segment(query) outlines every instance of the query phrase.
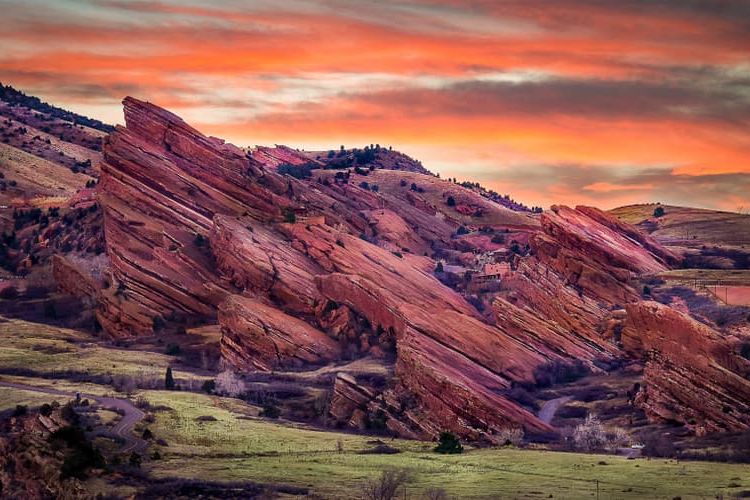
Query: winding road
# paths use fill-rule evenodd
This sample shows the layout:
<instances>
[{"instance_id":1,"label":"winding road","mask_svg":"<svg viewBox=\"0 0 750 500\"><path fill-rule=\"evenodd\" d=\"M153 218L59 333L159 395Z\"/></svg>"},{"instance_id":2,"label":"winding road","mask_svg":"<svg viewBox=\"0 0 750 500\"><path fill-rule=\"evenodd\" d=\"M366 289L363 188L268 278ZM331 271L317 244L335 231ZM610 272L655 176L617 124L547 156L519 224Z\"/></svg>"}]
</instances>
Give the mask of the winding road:
<instances>
[{"instance_id":1,"label":"winding road","mask_svg":"<svg viewBox=\"0 0 750 500\"><path fill-rule=\"evenodd\" d=\"M560 406L562 406L572 399L572 396L565 396L552 399L545 402L542 406L538 414L539 419L548 424L550 424Z\"/></svg>"},{"instance_id":2,"label":"winding road","mask_svg":"<svg viewBox=\"0 0 750 500\"><path fill-rule=\"evenodd\" d=\"M137 453L141 454L147 449L148 443L134 435L133 431L136 424L140 422L145 416L145 413L136 407L129 400L94 395L83 393L79 393L81 398L93 400L97 401L102 408L118 411L122 414L122 418L112 427L111 432L123 440L124 444L120 453ZM24 384L0 381L0 387L5 387L37 392L53 395L67 397L72 399L76 399L76 393L73 393L45 387L40 387Z\"/></svg>"}]
</instances>

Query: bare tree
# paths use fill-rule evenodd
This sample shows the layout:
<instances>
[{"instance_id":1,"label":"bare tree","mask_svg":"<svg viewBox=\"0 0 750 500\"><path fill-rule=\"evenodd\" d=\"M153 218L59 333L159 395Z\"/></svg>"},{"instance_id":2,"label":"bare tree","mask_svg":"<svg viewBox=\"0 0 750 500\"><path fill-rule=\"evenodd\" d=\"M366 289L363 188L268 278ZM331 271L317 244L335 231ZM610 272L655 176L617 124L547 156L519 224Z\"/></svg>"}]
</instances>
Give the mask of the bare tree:
<instances>
[{"instance_id":1,"label":"bare tree","mask_svg":"<svg viewBox=\"0 0 750 500\"><path fill-rule=\"evenodd\" d=\"M498 442L504 445L508 445L519 446L522 444L524 437L524 432L522 428L504 428L499 431L498 436Z\"/></svg>"},{"instance_id":2,"label":"bare tree","mask_svg":"<svg viewBox=\"0 0 750 500\"><path fill-rule=\"evenodd\" d=\"M424 498L428 500L448 500L448 495L444 489L435 487L431 487L424 493Z\"/></svg>"},{"instance_id":3,"label":"bare tree","mask_svg":"<svg viewBox=\"0 0 750 500\"><path fill-rule=\"evenodd\" d=\"M587 452L601 450L614 451L618 448L626 445L630 442L630 437L624 429L616 427L605 427L599 419L599 418L593 415L588 415L585 421L574 429L572 436L573 443L576 449Z\"/></svg>"},{"instance_id":4,"label":"bare tree","mask_svg":"<svg viewBox=\"0 0 750 500\"><path fill-rule=\"evenodd\" d=\"M402 493L406 485L411 479L411 474L406 469L388 469L383 471L380 477L371 480L365 483L362 488L363 498L366 500L392 500Z\"/></svg>"},{"instance_id":5,"label":"bare tree","mask_svg":"<svg viewBox=\"0 0 750 500\"><path fill-rule=\"evenodd\" d=\"M216 379L216 392L232 397L237 397L247 391L244 380L237 375L233 370L225 370L218 375Z\"/></svg>"}]
</instances>

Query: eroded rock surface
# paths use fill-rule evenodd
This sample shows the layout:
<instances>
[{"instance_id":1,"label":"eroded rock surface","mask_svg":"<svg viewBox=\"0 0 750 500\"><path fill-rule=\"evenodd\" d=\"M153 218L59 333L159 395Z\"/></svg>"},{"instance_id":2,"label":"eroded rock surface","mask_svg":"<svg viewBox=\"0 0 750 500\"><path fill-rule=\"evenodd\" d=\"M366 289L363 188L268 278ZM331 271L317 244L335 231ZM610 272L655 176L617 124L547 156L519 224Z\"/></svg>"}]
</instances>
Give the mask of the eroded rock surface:
<instances>
[{"instance_id":1,"label":"eroded rock surface","mask_svg":"<svg viewBox=\"0 0 750 500\"><path fill-rule=\"evenodd\" d=\"M302 369L367 357L394 366L395 376L383 387L367 387L341 375L335 380L329 413L336 422L355 427L374 425L406 437L432 438L446 428L466 438L492 442L499 430L521 427L531 432L549 432L550 427L507 396L515 385L534 385L538 369L548 363L582 361L596 371L598 362L659 352L647 363L647 378L669 377L648 386L648 412L661 418L672 418L669 411L682 412L709 430L742 428L748 395L739 374L745 367L735 358L721 370L710 363L695 370L708 379L705 383L689 372L692 358L675 350L662 332L667 321L647 313L634 281L641 275L662 272L677 261L674 255L633 228L596 209L557 207L539 217L512 212L446 181L418 173L376 170L362 177L381 186L376 192L333 172L316 170L309 180L280 175L275 171L280 163L303 164L306 155L287 148L258 148L251 158L240 149L200 134L175 116L152 105L129 98L125 100L126 127L118 127L106 142L97 200L103 206L107 249L112 268L112 285L99 293L99 323L113 335L151 335L156 319L180 316L221 323L223 361L239 370ZM475 253L511 247L511 242L497 243L485 233L462 240L455 231L469 219L510 237L519 254L509 259L512 266L484 309L436 279L434 255L441 253L462 257L469 264ZM457 193L483 210L468 215L447 206L440 193ZM697 337L712 337L704 356L725 359L718 334L685 323ZM628 308L629 333L615 339L623 306ZM691 389L701 398L687 396Z\"/></svg>"}]
</instances>

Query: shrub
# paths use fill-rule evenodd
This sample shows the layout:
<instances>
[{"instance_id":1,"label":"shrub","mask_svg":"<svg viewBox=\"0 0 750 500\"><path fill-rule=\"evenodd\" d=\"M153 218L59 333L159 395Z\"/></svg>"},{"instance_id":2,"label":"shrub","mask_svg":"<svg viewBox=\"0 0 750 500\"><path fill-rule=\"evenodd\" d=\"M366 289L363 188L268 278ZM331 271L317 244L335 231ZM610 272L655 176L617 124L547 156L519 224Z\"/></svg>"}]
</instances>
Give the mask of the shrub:
<instances>
[{"instance_id":1,"label":"shrub","mask_svg":"<svg viewBox=\"0 0 750 500\"><path fill-rule=\"evenodd\" d=\"M498 440L501 444L506 445L520 446L522 444L524 437L524 433L523 429L519 428L506 428L501 430L498 434Z\"/></svg>"},{"instance_id":2,"label":"shrub","mask_svg":"<svg viewBox=\"0 0 750 500\"><path fill-rule=\"evenodd\" d=\"M180 354L181 353L181 349L180 345L173 343L169 343L171 344L168 344L165 350L165 354L175 356Z\"/></svg>"},{"instance_id":3,"label":"shrub","mask_svg":"<svg viewBox=\"0 0 750 500\"><path fill-rule=\"evenodd\" d=\"M259 415L268 418L274 419L278 418L281 414L281 410L276 406L272 404L266 404L263 408Z\"/></svg>"},{"instance_id":4,"label":"shrub","mask_svg":"<svg viewBox=\"0 0 750 500\"><path fill-rule=\"evenodd\" d=\"M129 465L132 467L139 468L141 467L142 459L140 455L140 454L134 452L130 455L129 460Z\"/></svg>"},{"instance_id":5,"label":"shrub","mask_svg":"<svg viewBox=\"0 0 750 500\"><path fill-rule=\"evenodd\" d=\"M497 244L504 244L505 242L505 236L502 234L496 234L492 237L491 242Z\"/></svg>"},{"instance_id":6,"label":"shrub","mask_svg":"<svg viewBox=\"0 0 750 500\"><path fill-rule=\"evenodd\" d=\"M615 427L607 429L596 416L588 415L585 421L577 426L574 430L572 437L574 446L577 450L588 452L604 450L614 452L618 448L626 445L630 439L626 431L620 428Z\"/></svg>"},{"instance_id":7,"label":"shrub","mask_svg":"<svg viewBox=\"0 0 750 500\"><path fill-rule=\"evenodd\" d=\"M295 223L296 221L296 215L293 209L286 207L288 208L284 208L283 213L284 222L289 223Z\"/></svg>"},{"instance_id":8,"label":"shrub","mask_svg":"<svg viewBox=\"0 0 750 500\"><path fill-rule=\"evenodd\" d=\"M407 185L407 181L403 179L400 180L400 185L401 187L405 187Z\"/></svg>"},{"instance_id":9,"label":"shrub","mask_svg":"<svg viewBox=\"0 0 750 500\"><path fill-rule=\"evenodd\" d=\"M446 202L449 207L454 207L456 204L455 200L453 196L448 196L447 200Z\"/></svg>"},{"instance_id":10,"label":"shrub","mask_svg":"<svg viewBox=\"0 0 750 500\"><path fill-rule=\"evenodd\" d=\"M463 452L463 448L458 437L454 434L446 431L440 434L438 445L434 449L435 452L445 454L458 454Z\"/></svg>"},{"instance_id":11,"label":"shrub","mask_svg":"<svg viewBox=\"0 0 750 500\"><path fill-rule=\"evenodd\" d=\"M362 498L366 500L392 500L402 495L406 485L411 479L410 473L404 469L390 469L382 472L381 477L369 481L362 486Z\"/></svg>"},{"instance_id":12,"label":"shrub","mask_svg":"<svg viewBox=\"0 0 750 500\"><path fill-rule=\"evenodd\" d=\"M7 300L12 300L17 298L19 294L18 290L15 286L11 285L0 290L0 298Z\"/></svg>"},{"instance_id":13,"label":"shrub","mask_svg":"<svg viewBox=\"0 0 750 500\"><path fill-rule=\"evenodd\" d=\"M214 392L216 388L216 384L214 380L206 380L202 385L201 390L206 393L210 394Z\"/></svg>"},{"instance_id":14,"label":"shrub","mask_svg":"<svg viewBox=\"0 0 750 500\"><path fill-rule=\"evenodd\" d=\"M145 440L150 440L154 438L152 431L149 430L151 429L145 428L142 434L142 438Z\"/></svg>"},{"instance_id":15,"label":"shrub","mask_svg":"<svg viewBox=\"0 0 750 500\"><path fill-rule=\"evenodd\" d=\"M278 166L277 171L280 174L285 175L289 175L298 179L304 179L308 178L312 176L311 168L310 164L294 165L287 163L285 163Z\"/></svg>"},{"instance_id":16,"label":"shrub","mask_svg":"<svg viewBox=\"0 0 750 500\"><path fill-rule=\"evenodd\" d=\"M552 361L539 366L534 369L534 377L538 387L546 387L560 383L568 383L580 379L588 373L588 369L584 363L578 359L570 363L566 363L561 361Z\"/></svg>"},{"instance_id":17,"label":"shrub","mask_svg":"<svg viewBox=\"0 0 750 500\"><path fill-rule=\"evenodd\" d=\"M644 439L644 443L643 454L649 457L673 457L676 453L676 449L672 441L667 437L663 435L659 435L655 436L650 436Z\"/></svg>"},{"instance_id":18,"label":"shrub","mask_svg":"<svg viewBox=\"0 0 750 500\"><path fill-rule=\"evenodd\" d=\"M659 218L664 216L665 215L665 211L663 207L661 206L657 206L654 211L653 214L653 216Z\"/></svg>"},{"instance_id":19,"label":"shrub","mask_svg":"<svg viewBox=\"0 0 750 500\"><path fill-rule=\"evenodd\" d=\"M26 405L22 405L18 404L15 408L12 415L15 417L18 417L26 415L28 411L28 407Z\"/></svg>"},{"instance_id":20,"label":"shrub","mask_svg":"<svg viewBox=\"0 0 750 500\"><path fill-rule=\"evenodd\" d=\"M444 272L444 270L443 263L440 261L438 261L435 268L435 272L440 273Z\"/></svg>"},{"instance_id":21,"label":"shrub","mask_svg":"<svg viewBox=\"0 0 750 500\"><path fill-rule=\"evenodd\" d=\"M218 393L233 397L238 397L246 391L246 387L244 381L236 374L231 370L225 370L218 375L216 379L215 386Z\"/></svg>"},{"instance_id":22,"label":"shrub","mask_svg":"<svg viewBox=\"0 0 750 500\"><path fill-rule=\"evenodd\" d=\"M459 235L464 235L469 233L469 230L463 225L458 228L457 233Z\"/></svg>"}]
</instances>

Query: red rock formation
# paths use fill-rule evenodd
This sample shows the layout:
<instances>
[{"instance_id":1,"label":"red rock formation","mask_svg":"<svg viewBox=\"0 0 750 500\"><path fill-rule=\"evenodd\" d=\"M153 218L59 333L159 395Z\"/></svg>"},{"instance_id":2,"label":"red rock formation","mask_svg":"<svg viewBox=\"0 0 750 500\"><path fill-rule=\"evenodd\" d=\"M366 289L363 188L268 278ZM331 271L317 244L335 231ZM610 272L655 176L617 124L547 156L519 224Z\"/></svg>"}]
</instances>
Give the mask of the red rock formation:
<instances>
[{"instance_id":1,"label":"red rock formation","mask_svg":"<svg viewBox=\"0 0 750 500\"><path fill-rule=\"evenodd\" d=\"M533 254L546 266L554 270L564 278L565 282L578 290L606 303L622 303L638 299L638 293L628 285L629 280L639 275L664 272L667 268L660 258L632 238L605 225L581 211L562 206L553 206L550 213L544 213L541 218L544 233L537 234L529 240ZM604 217L614 218L597 212L596 216L600 221ZM668 253L662 246L659 253Z\"/></svg>"},{"instance_id":2,"label":"red rock formation","mask_svg":"<svg viewBox=\"0 0 750 500\"><path fill-rule=\"evenodd\" d=\"M329 415L338 425L342 424L365 431L365 423L367 416L368 405L376 398L377 394L369 389L357 383L354 377L345 373L338 373L334 383L331 398L329 405Z\"/></svg>"},{"instance_id":3,"label":"red rock formation","mask_svg":"<svg viewBox=\"0 0 750 500\"><path fill-rule=\"evenodd\" d=\"M91 275L70 260L60 255L53 255L52 262L53 277L57 286L60 291L79 298L85 298L93 300L97 298L99 292L100 286Z\"/></svg>"},{"instance_id":4,"label":"red rock formation","mask_svg":"<svg viewBox=\"0 0 750 500\"><path fill-rule=\"evenodd\" d=\"M322 163L307 157L302 153L284 145L277 145L274 147L257 146L251 153L252 158L271 170L275 170L279 165L286 164L296 165L311 164L315 164L322 165Z\"/></svg>"},{"instance_id":5,"label":"red rock formation","mask_svg":"<svg viewBox=\"0 0 750 500\"><path fill-rule=\"evenodd\" d=\"M317 364L338 359L340 355L339 345L324 333L312 327L308 323L285 314L277 309L248 298L237 296L232 296L222 303L219 309L219 319L222 329L221 345L223 358L240 370L272 370L282 368L299 367L311 364Z\"/></svg>"},{"instance_id":6,"label":"red rock formation","mask_svg":"<svg viewBox=\"0 0 750 500\"><path fill-rule=\"evenodd\" d=\"M223 360L241 370L271 370L335 362L349 356L395 357L396 382L381 394L338 377L330 413L339 421L358 427L373 416L402 436L430 438L446 428L468 438L489 440L503 428L523 426L530 431L549 431L550 427L504 395L516 383L534 383L534 369L551 360L581 359L593 367L595 360L618 357L612 308L640 300L630 281L642 274L661 272L673 260L669 252L628 226L594 209L558 207L541 216L541 229L534 217L487 209L494 226L511 225L531 248L530 255L514 258L512 276L505 277L490 310L482 314L459 293L441 284L432 274L436 263L422 254L436 251L457 252L468 249L452 237L458 225L422 196L402 187L397 172L373 172L367 177L384 185L378 194L350 184L329 182L325 172L305 181L279 175L237 148L200 134L172 114L133 99L125 99L126 127L119 127L106 143L98 195L105 214L105 230L114 283L99 295L100 324L114 335L151 334L154 318L175 313L221 322ZM678 388L662 386L652 401L671 397L692 408L700 402L685 400ZM429 176L425 192L448 189L441 180ZM718 422L714 413L695 409L694 416ZM276 149L274 159L287 154L287 149ZM270 167L269 150L259 149Z\"/></svg>"},{"instance_id":7,"label":"red rock formation","mask_svg":"<svg viewBox=\"0 0 750 500\"><path fill-rule=\"evenodd\" d=\"M735 352L729 339L711 328L672 308L655 302L641 302L626 305L627 315L621 339L625 350L646 360L644 375L644 387L636 397L636 402L654 419L682 422L700 434L718 431L738 431L750 428L750 381L746 378L750 371L750 362Z\"/></svg>"},{"instance_id":8,"label":"red rock formation","mask_svg":"<svg viewBox=\"0 0 750 500\"><path fill-rule=\"evenodd\" d=\"M286 190L286 182L265 172L238 148L204 136L170 113L150 104L128 98L124 100L126 128L119 127L106 141L97 198L104 209L107 249L117 284L127 290L126 298L132 304L103 308L101 320L123 333L146 334L151 332L142 318L131 318L131 310L136 310L139 316L167 315L175 311L208 319L216 314L214 307L223 297L223 286L213 270L210 260L199 245L211 229L213 217L216 213L238 215L249 213L262 220L280 217L281 209L290 203L273 192Z\"/></svg>"},{"instance_id":9,"label":"red rock formation","mask_svg":"<svg viewBox=\"0 0 750 500\"><path fill-rule=\"evenodd\" d=\"M681 257L671 250L656 241L656 239L641 231L636 226L624 222L612 215L595 207L581 206L577 206L576 210L584 214L590 218L618 233L624 235L633 240L645 249L658 258L665 264L671 266L679 264Z\"/></svg>"}]
</instances>

